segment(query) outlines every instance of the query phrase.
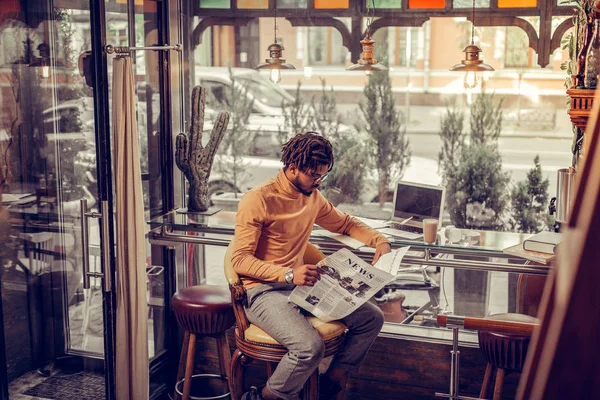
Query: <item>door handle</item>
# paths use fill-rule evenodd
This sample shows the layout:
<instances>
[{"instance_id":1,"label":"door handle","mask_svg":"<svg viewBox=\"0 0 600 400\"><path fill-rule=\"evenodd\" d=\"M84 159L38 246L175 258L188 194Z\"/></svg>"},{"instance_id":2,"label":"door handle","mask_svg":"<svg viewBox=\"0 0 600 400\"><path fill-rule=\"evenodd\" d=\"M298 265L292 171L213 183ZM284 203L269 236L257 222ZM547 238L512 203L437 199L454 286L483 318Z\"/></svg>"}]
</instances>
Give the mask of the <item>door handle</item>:
<instances>
[{"instance_id":1,"label":"door handle","mask_svg":"<svg viewBox=\"0 0 600 400\"><path fill-rule=\"evenodd\" d=\"M109 242L110 234L110 223L109 205L107 200L103 200L101 206L101 213L102 235L103 239L102 244L102 251L104 262L104 280L103 280L105 292L111 292L112 288L112 280L109 268L111 259L111 246L107 245L107 242Z\"/></svg>"},{"instance_id":2,"label":"door handle","mask_svg":"<svg viewBox=\"0 0 600 400\"><path fill-rule=\"evenodd\" d=\"M95 272L91 273L89 269L89 231L88 218L100 218L101 214L94 212L89 212L87 204L87 199L80 199L80 223L82 235L83 264L83 289L90 289L90 276L97 277L101 277L102 275Z\"/></svg>"}]
</instances>

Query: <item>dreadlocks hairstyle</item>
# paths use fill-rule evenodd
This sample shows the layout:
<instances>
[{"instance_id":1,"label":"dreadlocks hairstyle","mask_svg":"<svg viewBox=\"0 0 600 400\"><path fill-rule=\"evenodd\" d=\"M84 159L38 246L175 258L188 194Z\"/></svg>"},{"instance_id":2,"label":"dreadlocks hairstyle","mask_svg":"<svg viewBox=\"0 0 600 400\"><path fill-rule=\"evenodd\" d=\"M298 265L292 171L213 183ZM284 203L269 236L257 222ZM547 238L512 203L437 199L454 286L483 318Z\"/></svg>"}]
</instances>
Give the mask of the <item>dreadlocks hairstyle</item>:
<instances>
[{"instance_id":1,"label":"dreadlocks hairstyle","mask_svg":"<svg viewBox=\"0 0 600 400\"><path fill-rule=\"evenodd\" d=\"M321 165L329 165L329 171L333 168L334 162L333 152L331 143L325 138L315 132L309 132L298 134L285 143L282 148L282 155L281 160L284 165L284 169L287 169L290 164L295 164L297 168L303 171L314 171Z\"/></svg>"}]
</instances>

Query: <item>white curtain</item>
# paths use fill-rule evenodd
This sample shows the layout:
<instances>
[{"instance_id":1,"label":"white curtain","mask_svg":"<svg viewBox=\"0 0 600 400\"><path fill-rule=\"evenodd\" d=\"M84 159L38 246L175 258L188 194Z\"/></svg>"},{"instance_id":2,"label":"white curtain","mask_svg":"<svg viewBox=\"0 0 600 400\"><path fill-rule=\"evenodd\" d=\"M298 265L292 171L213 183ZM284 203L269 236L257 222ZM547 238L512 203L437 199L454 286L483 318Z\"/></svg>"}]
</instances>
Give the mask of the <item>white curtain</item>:
<instances>
[{"instance_id":1,"label":"white curtain","mask_svg":"<svg viewBox=\"0 0 600 400\"><path fill-rule=\"evenodd\" d=\"M112 124L115 174L116 224L116 303L116 394L118 400L149 399L148 316L148 309L146 293L146 277L145 224L135 100L135 82L131 58L126 56L113 59Z\"/></svg>"}]
</instances>

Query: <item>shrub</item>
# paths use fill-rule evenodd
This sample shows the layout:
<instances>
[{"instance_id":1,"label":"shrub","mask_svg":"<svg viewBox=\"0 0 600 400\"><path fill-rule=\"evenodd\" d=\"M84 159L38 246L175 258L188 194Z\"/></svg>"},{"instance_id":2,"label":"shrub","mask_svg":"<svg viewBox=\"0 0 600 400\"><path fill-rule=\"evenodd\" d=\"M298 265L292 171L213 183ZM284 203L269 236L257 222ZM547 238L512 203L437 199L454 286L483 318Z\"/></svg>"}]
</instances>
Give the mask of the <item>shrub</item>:
<instances>
[{"instance_id":1,"label":"shrub","mask_svg":"<svg viewBox=\"0 0 600 400\"><path fill-rule=\"evenodd\" d=\"M464 123L465 116L463 111L457 107L453 100L453 104L452 108L446 101L446 113L441 117L440 124L440 131L439 135L442 142L442 147L438 155L438 166L444 181L447 181L447 176L456 168L460 153L465 144Z\"/></svg>"},{"instance_id":2,"label":"shrub","mask_svg":"<svg viewBox=\"0 0 600 400\"><path fill-rule=\"evenodd\" d=\"M388 70L383 72L374 72L370 75L368 83L363 91L367 102L361 102L360 109L364 116L366 131L370 137L369 147L378 175L378 194L380 207L384 204L389 186L393 179L399 179L410 162L411 152L408 138L406 136L406 128L402 112L396 109L394 97Z\"/></svg>"},{"instance_id":3,"label":"shrub","mask_svg":"<svg viewBox=\"0 0 600 400\"><path fill-rule=\"evenodd\" d=\"M543 179L541 167L539 160L539 154L534 157L534 167L528 171L526 180L518 182L511 192L511 223L512 227L520 232L531 233L537 232L552 225L548 211L548 195L549 179Z\"/></svg>"},{"instance_id":4,"label":"shrub","mask_svg":"<svg viewBox=\"0 0 600 400\"><path fill-rule=\"evenodd\" d=\"M506 194L510 178L508 173L502 171L502 161L496 145L481 145L466 147L461 153L458 165L448 178L448 192L447 203L452 222L456 227L463 228L500 229L503 224L501 218L507 206L507 198Z\"/></svg>"},{"instance_id":5,"label":"shrub","mask_svg":"<svg viewBox=\"0 0 600 400\"><path fill-rule=\"evenodd\" d=\"M216 170L225 176L228 181L232 182L238 191L242 181L249 176L248 166L243 157L247 150L250 146L253 138L250 131L247 128L248 122L253 105L253 101L246 93L248 89L246 85L238 81L235 77L230 66L229 71L231 83L229 87L229 92L223 105L230 114L230 119L227 130L222 140L218 153L226 156L215 162Z\"/></svg>"},{"instance_id":6,"label":"shrub","mask_svg":"<svg viewBox=\"0 0 600 400\"><path fill-rule=\"evenodd\" d=\"M502 98L497 104L494 104L493 94L487 94L484 92L477 96L470 108L470 145L487 145L495 142L500 135L502 126L503 112L501 108L503 100Z\"/></svg>"}]
</instances>

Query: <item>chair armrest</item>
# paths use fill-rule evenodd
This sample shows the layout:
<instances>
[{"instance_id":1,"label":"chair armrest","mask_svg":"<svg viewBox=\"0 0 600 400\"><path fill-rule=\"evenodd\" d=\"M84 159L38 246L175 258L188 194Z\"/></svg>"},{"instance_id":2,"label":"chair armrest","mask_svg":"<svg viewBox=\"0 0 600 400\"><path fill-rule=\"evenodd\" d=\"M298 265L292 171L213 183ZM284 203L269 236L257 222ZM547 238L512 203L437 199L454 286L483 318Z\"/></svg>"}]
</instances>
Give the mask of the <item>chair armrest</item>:
<instances>
[{"instance_id":1,"label":"chair armrest","mask_svg":"<svg viewBox=\"0 0 600 400\"><path fill-rule=\"evenodd\" d=\"M509 334L530 335L539 324L535 323L519 322L515 321L499 320L491 319L494 317L484 318L454 316L450 316L450 318L446 315L437 315L437 322L440 327L448 327L450 328L458 326L465 329Z\"/></svg>"},{"instance_id":2,"label":"chair armrest","mask_svg":"<svg viewBox=\"0 0 600 400\"><path fill-rule=\"evenodd\" d=\"M242 338L244 337L246 329L248 329L250 324L245 313L244 307L247 303L247 297L246 290L241 282L229 286L231 294L233 308L237 327Z\"/></svg>"}]
</instances>

